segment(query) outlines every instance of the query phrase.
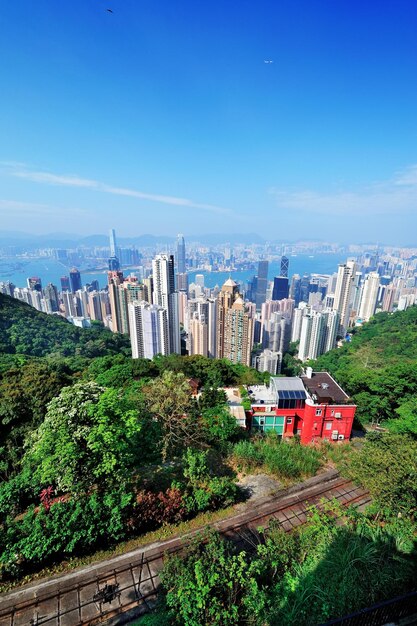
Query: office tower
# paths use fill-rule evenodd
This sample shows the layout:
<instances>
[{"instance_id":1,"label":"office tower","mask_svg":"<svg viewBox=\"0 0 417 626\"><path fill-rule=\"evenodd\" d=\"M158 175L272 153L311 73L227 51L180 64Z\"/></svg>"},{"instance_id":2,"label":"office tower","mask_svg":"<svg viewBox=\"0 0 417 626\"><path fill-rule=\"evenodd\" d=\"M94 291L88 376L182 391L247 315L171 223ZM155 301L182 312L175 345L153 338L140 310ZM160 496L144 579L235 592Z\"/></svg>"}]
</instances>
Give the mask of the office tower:
<instances>
[{"instance_id":1,"label":"office tower","mask_svg":"<svg viewBox=\"0 0 417 626\"><path fill-rule=\"evenodd\" d=\"M269 262L265 260L258 262L258 273L256 279L256 290L255 297L256 309L260 310L262 305L266 299L267 283Z\"/></svg>"},{"instance_id":2,"label":"office tower","mask_svg":"<svg viewBox=\"0 0 417 626\"><path fill-rule=\"evenodd\" d=\"M286 298L288 298L289 294L289 282L287 277L280 276L274 278L274 282L272 294L272 300L280 300Z\"/></svg>"},{"instance_id":3,"label":"office tower","mask_svg":"<svg viewBox=\"0 0 417 626\"><path fill-rule=\"evenodd\" d=\"M177 234L177 274L186 274L186 263L185 242L183 234Z\"/></svg>"},{"instance_id":4,"label":"office tower","mask_svg":"<svg viewBox=\"0 0 417 626\"><path fill-rule=\"evenodd\" d=\"M339 331L341 335L344 335L347 329L350 313L351 293L355 271L355 265L354 261L349 261L345 264L339 264L335 291L334 304L334 310L338 311L340 318L340 327Z\"/></svg>"},{"instance_id":5,"label":"office tower","mask_svg":"<svg viewBox=\"0 0 417 626\"><path fill-rule=\"evenodd\" d=\"M301 299L301 278L298 274L294 274L291 281L291 285L289 294L291 298L295 300L295 306L299 306L298 305Z\"/></svg>"},{"instance_id":6,"label":"office tower","mask_svg":"<svg viewBox=\"0 0 417 626\"><path fill-rule=\"evenodd\" d=\"M109 234L109 240L110 256L108 260L108 267L109 271L118 271L120 268L120 264L118 250L116 242L116 234L114 229L110 229Z\"/></svg>"},{"instance_id":7,"label":"office tower","mask_svg":"<svg viewBox=\"0 0 417 626\"><path fill-rule=\"evenodd\" d=\"M81 275L78 269L74 267L70 271L69 275L70 287L71 292L74 293L80 289L82 289Z\"/></svg>"},{"instance_id":8,"label":"office tower","mask_svg":"<svg viewBox=\"0 0 417 626\"><path fill-rule=\"evenodd\" d=\"M204 289L204 275L202 274L196 274L195 279L195 284Z\"/></svg>"},{"instance_id":9,"label":"office tower","mask_svg":"<svg viewBox=\"0 0 417 626\"><path fill-rule=\"evenodd\" d=\"M110 229L109 233L110 251L110 257L116 257L118 256L117 252L116 237L115 229Z\"/></svg>"},{"instance_id":10,"label":"office tower","mask_svg":"<svg viewBox=\"0 0 417 626\"><path fill-rule=\"evenodd\" d=\"M167 310L162 306L150 304L144 301L135 301L128 304L130 336L132 352L132 358L143 358L152 359L155 355L160 354L165 355L169 354L169 336Z\"/></svg>"},{"instance_id":11,"label":"office tower","mask_svg":"<svg viewBox=\"0 0 417 626\"><path fill-rule=\"evenodd\" d=\"M310 275L308 274L304 274L300 282L300 302L302 301L307 303L308 301L309 292L310 284Z\"/></svg>"},{"instance_id":12,"label":"office tower","mask_svg":"<svg viewBox=\"0 0 417 626\"><path fill-rule=\"evenodd\" d=\"M51 283L48 283L44 290L44 297L47 302L46 307L48 310L48 312L59 312L59 300L57 287Z\"/></svg>"},{"instance_id":13,"label":"office tower","mask_svg":"<svg viewBox=\"0 0 417 626\"><path fill-rule=\"evenodd\" d=\"M228 359L234 363L241 363L250 366L251 360L251 353L253 342L253 319L245 312L245 304L242 298L238 296L233 303L232 306L225 311L224 326L223 357Z\"/></svg>"},{"instance_id":14,"label":"office tower","mask_svg":"<svg viewBox=\"0 0 417 626\"><path fill-rule=\"evenodd\" d=\"M177 274L177 288L179 292L188 292L188 274L186 273L180 273L182 274Z\"/></svg>"},{"instance_id":15,"label":"office tower","mask_svg":"<svg viewBox=\"0 0 417 626\"><path fill-rule=\"evenodd\" d=\"M217 317L216 348L216 358L223 358L225 355L224 337L226 318L226 313L232 306L238 294L238 285L230 277L222 287L217 299Z\"/></svg>"},{"instance_id":16,"label":"office tower","mask_svg":"<svg viewBox=\"0 0 417 626\"><path fill-rule=\"evenodd\" d=\"M380 282L379 274L376 272L371 272L367 276L363 286L362 296L359 311L359 318L364 321L368 321L372 317L375 312Z\"/></svg>"},{"instance_id":17,"label":"office tower","mask_svg":"<svg viewBox=\"0 0 417 626\"><path fill-rule=\"evenodd\" d=\"M70 280L68 276L62 276L60 280L61 284L61 291L70 291Z\"/></svg>"},{"instance_id":18,"label":"office tower","mask_svg":"<svg viewBox=\"0 0 417 626\"><path fill-rule=\"evenodd\" d=\"M156 256L152 263L153 287L153 303L163 307L167 310L168 325L169 333L169 353L181 353L180 333L178 303L178 295L175 289L174 264L174 256L161 254Z\"/></svg>"},{"instance_id":19,"label":"office tower","mask_svg":"<svg viewBox=\"0 0 417 626\"><path fill-rule=\"evenodd\" d=\"M27 278L27 287L32 290L34 290L40 292L42 291L42 287L41 280L39 277L30 277L32 278Z\"/></svg>"},{"instance_id":20,"label":"office tower","mask_svg":"<svg viewBox=\"0 0 417 626\"><path fill-rule=\"evenodd\" d=\"M289 260L286 256L282 256L281 261L281 269L280 276L288 278L289 266Z\"/></svg>"}]
</instances>

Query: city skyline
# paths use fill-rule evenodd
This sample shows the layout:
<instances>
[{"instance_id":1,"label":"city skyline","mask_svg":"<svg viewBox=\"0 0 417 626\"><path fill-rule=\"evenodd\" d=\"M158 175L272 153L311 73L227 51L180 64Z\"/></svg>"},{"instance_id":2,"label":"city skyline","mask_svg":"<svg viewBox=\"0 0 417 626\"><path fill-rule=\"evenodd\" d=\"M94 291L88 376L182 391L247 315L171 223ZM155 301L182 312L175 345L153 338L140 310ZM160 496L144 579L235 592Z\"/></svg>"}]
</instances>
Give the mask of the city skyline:
<instances>
[{"instance_id":1,"label":"city skyline","mask_svg":"<svg viewBox=\"0 0 417 626\"><path fill-rule=\"evenodd\" d=\"M378 11L356 0L348 5L327 7L323 4L306 2L280 6L268 1L259 6L238 2L197 5L187 0L178 8L165 1L150 6L130 0L115 4L111 15L99 4L79 2L36 5L26 0L3 7L4 30L0 48L8 62L0 71L4 93L0 123L0 214L3 231L26 229L32 234L81 230L87 235L112 228L115 214L120 238L135 232L167 235L182 232L188 237L195 232L252 232L266 239L312 238L414 246L417 227L417 130L416 41L417 6L408 0L381 4Z\"/></svg>"}]
</instances>

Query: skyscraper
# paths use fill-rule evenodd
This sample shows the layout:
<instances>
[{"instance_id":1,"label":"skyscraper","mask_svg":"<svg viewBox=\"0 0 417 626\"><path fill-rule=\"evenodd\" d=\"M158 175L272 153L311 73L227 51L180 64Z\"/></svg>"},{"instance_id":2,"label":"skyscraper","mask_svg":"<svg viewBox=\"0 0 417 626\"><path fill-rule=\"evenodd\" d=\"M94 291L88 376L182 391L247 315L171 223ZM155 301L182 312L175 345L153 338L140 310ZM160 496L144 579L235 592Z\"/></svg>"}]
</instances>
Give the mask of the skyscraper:
<instances>
[{"instance_id":1,"label":"skyscraper","mask_svg":"<svg viewBox=\"0 0 417 626\"><path fill-rule=\"evenodd\" d=\"M263 260L258 262L258 272L256 282L256 292L255 297L256 309L260 311L262 304L266 301L266 296L268 273L269 262L265 260Z\"/></svg>"},{"instance_id":2,"label":"skyscraper","mask_svg":"<svg viewBox=\"0 0 417 626\"><path fill-rule=\"evenodd\" d=\"M59 309L59 304L58 291L56 286L51 283L48 283L44 290L44 297L49 303L47 307L52 312L57 312Z\"/></svg>"},{"instance_id":3,"label":"skyscraper","mask_svg":"<svg viewBox=\"0 0 417 626\"><path fill-rule=\"evenodd\" d=\"M109 237L110 257L108 261L108 267L109 271L118 271L120 268L120 262L118 256L118 252L116 242L116 234L114 229L110 229L109 233Z\"/></svg>"},{"instance_id":4,"label":"skyscraper","mask_svg":"<svg viewBox=\"0 0 417 626\"><path fill-rule=\"evenodd\" d=\"M223 356L234 363L241 363L250 366L251 362L251 352L253 344L253 320L248 314L245 309L245 304L242 298L238 296L230 308L225 313L224 348L224 352Z\"/></svg>"},{"instance_id":5,"label":"skyscraper","mask_svg":"<svg viewBox=\"0 0 417 626\"><path fill-rule=\"evenodd\" d=\"M182 234L178 234L177 237L177 274L184 274L186 271L186 265L185 242L184 237Z\"/></svg>"},{"instance_id":6,"label":"skyscraper","mask_svg":"<svg viewBox=\"0 0 417 626\"><path fill-rule=\"evenodd\" d=\"M74 293L80 289L82 289L81 275L78 269L74 267L74 268L71 269L69 273L70 287L71 292Z\"/></svg>"},{"instance_id":7,"label":"skyscraper","mask_svg":"<svg viewBox=\"0 0 417 626\"><path fill-rule=\"evenodd\" d=\"M70 280L68 276L62 276L60 280L61 284L61 290L64 291L69 291L70 289Z\"/></svg>"},{"instance_id":8,"label":"skyscraper","mask_svg":"<svg viewBox=\"0 0 417 626\"><path fill-rule=\"evenodd\" d=\"M351 300L351 294L354 276L355 276L355 261L349 261L345 264L339 264L335 291L334 304L333 308L340 314L340 334L344 334L347 329L349 320Z\"/></svg>"},{"instance_id":9,"label":"skyscraper","mask_svg":"<svg viewBox=\"0 0 417 626\"><path fill-rule=\"evenodd\" d=\"M253 342L253 320L246 310L245 303L239 294L237 285L230 277L224 284L219 294L217 304L217 347L216 354L217 358L226 358L236 363L242 363L250 366L250 359Z\"/></svg>"},{"instance_id":10,"label":"skyscraper","mask_svg":"<svg viewBox=\"0 0 417 626\"><path fill-rule=\"evenodd\" d=\"M156 256L152 263L153 287L153 303L163 307L167 310L168 325L169 331L169 353L181 353L180 333L178 303L178 295L175 289L174 262L174 256L161 254Z\"/></svg>"},{"instance_id":11,"label":"skyscraper","mask_svg":"<svg viewBox=\"0 0 417 626\"><path fill-rule=\"evenodd\" d=\"M226 313L232 306L238 294L238 285L230 277L222 287L218 296L217 309L217 320L216 343L216 358L224 358L224 341L225 325Z\"/></svg>"},{"instance_id":12,"label":"skyscraper","mask_svg":"<svg viewBox=\"0 0 417 626\"><path fill-rule=\"evenodd\" d=\"M289 294L289 282L287 277L280 276L274 278L274 282L272 294L272 300L280 300L286 298L288 298Z\"/></svg>"},{"instance_id":13,"label":"skyscraper","mask_svg":"<svg viewBox=\"0 0 417 626\"><path fill-rule=\"evenodd\" d=\"M129 319L130 335L132 351L132 358L145 358L152 359L155 355L160 354L165 355L169 354L169 339L167 311L164 307L150 304L144 301L135 301L128 304L129 314Z\"/></svg>"},{"instance_id":14,"label":"skyscraper","mask_svg":"<svg viewBox=\"0 0 417 626\"><path fill-rule=\"evenodd\" d=\"M368 321L372 317L375 312L380 282L379 274L376 272L370 272L368 275L364 283L359 311L359 317L364 321Z\"/></svg>"},{"instance_id":15,"label":"skyscraper","mask_svg":"<svg viewBox=\"0 0 417 626\"><path fill-rule=\"evenodd\" d=\"M115 229L110 229L109 233L110 249L110 257L115 257L119 256L117 255L116 236Z\"/></svg>"},{"instance_id":16,"label":"skyscraper","mask_svg":"<svg viewBox=\"0 0 417 626\"><path fill-rule=\"evenodd\" d=\"M282 256L281 261L281 270L280 275L288 278L289 266L289 261L288 257L284 256Z\"/></svg>"}]
</instances>

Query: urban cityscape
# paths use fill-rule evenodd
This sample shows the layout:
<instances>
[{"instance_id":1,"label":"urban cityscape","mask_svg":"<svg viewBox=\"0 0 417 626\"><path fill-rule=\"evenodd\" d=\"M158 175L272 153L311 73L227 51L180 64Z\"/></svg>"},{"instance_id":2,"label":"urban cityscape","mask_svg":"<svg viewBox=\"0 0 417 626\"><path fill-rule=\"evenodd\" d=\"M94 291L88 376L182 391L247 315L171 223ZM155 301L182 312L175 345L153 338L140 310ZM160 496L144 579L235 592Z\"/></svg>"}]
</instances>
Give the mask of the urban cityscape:
<instances>
[{"instance_id":1,"label":"urban cityscape","mask_svg":"<svg viewBox=\"0 0 417 626\"><path fill-rule=\"evenodd\" d=\"M349 340L349 329L368 321L378 311L405 310L416 302L417 253L414 249L381 249L377 246L342 246L341 252L335 244L257 245L255 249L243 245L210 247L192 244L190 252L183 235L178 236L172 253L160 253L151 258L149 249L143 251L134 246L123 248L118 246L115 229L110 229L108 248L78 250L56 249L35 250L37 255L49 256L63 264L75 260L95 258L95 265L99 268L106 253L107 285L101 288L97 279L83 285L80 270L74 267L61 277L59 285L43 282L42 276L28 276L25 288L10 281L0 281L0 292L22 301L47 314L62 315L76 326L87 327L98 321L115 333L121 333L130 336L133 358L152 358L158 354L197 354L212 358L226 358L274 375L280 374L283 358L293 344L299 361L313 360ZM355 251L330 274L314 273L300 275L290 271L298 253L312 252L324 254ZM207 276L216 277L216 272L231 274L223 283L210 287L205 284ZM249 280L236 282L233 277L252 270L254 274ZM279 270L272 280L268 280L270 263ZM278 248L285 249L285 254L277 254ZM195 280L189 282L190 272Z\"/></svg>"},{"instance_id":2,"label":"urban cityscape","mask_svg":"<svg viewBox=\"0 0 417 626\"><path fill-rule=\"evenodd\" d=\"M213 0L209 2L154 0L15 1L3 3L1 15L0 186L0 626L417 626L417 0L331 2L324 0Z\"/></svg>"}]
</instances>

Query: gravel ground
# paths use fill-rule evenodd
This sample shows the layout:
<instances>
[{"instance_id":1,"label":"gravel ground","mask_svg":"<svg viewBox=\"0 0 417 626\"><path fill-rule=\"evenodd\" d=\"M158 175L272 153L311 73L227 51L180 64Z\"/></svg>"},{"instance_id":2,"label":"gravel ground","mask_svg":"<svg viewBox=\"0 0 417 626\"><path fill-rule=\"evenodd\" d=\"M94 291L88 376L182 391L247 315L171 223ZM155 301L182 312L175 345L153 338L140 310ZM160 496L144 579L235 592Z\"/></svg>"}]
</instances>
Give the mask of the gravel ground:
<instances>
[{"instance_id":1,"label":"gravel ground","mask_svg":"<svg viewBox=\"0 0 417 626\"><path fill-rule=\"evenodd\" d=\"M240 487L247 492L248 498L245 503L269 496L283 487L282 483L265 474L256 474L252 475L248 475L242 478L237 484Z\"/></svg>"}]
</instances>

